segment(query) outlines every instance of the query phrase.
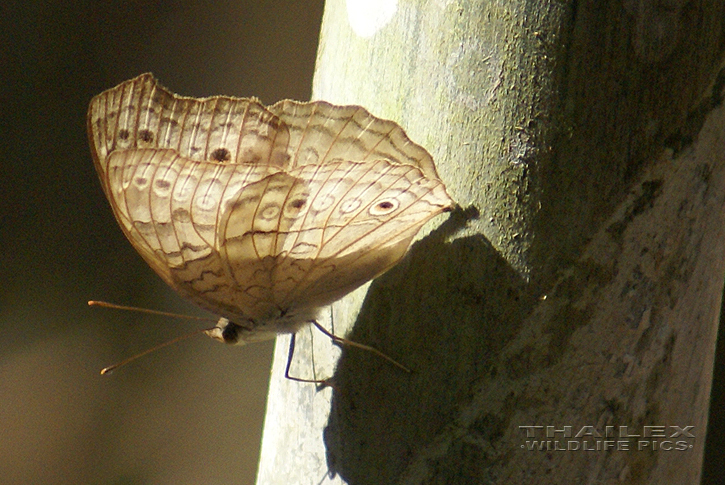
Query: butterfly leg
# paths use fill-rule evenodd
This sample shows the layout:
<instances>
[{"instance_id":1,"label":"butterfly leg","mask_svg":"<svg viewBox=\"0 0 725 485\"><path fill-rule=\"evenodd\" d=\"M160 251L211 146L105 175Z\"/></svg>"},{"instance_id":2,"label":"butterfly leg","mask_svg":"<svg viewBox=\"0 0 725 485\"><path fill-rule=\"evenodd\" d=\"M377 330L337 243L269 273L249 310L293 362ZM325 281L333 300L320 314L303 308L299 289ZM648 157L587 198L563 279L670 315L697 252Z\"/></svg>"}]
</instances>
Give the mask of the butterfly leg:
<instances>
[{"instance_id":1,"label":"butterfly leg","mask_svg":"<svg viewBox=\"0 0 725 485\"><path fill-rule=\"evenodd\" d=\"M292 333L291 335L287 361L285 371L285 378L295 381L300 382L309 383L313 383L318 385L319 389L329 386L335 388L332 382L332 378L320 380L314 379L305 379L293 376L289 374L295 346L296 334Z\"/></svg>"},{"instance_id":2,"label":"butterfly leg","mask_svg":"<svg viewBox=\"0 0 725 485\"><path fill-rule=\"evenodd\" d=\"M373 347L340 337L333 334L316 321L312 319L311 323L320 331L327 336L334 342L342 345L346 345L359 348L373 353L383 358L396 366L411 374L411 370L401 364L377 349Z\"/></svg>"}]
</instances>

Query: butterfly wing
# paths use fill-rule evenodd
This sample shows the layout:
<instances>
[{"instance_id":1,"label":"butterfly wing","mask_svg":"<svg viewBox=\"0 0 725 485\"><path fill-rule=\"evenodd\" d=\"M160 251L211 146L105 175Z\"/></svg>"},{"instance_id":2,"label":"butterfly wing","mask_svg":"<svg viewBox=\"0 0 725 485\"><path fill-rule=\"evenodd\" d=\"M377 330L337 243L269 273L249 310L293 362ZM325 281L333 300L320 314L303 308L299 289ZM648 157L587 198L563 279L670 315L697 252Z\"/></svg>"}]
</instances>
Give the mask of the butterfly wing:
<instances>
[{"instance_id":1,"label":"butterfly wing","mask_svg":"<svg viewBox=\"0 0 725 485\"><path fill-rule=\"evenodd\" d=\"M322 101L317 101L304 103L285 99L268 108L288 127L290 136L289 151L295 167L307 165L319 165L335 161L366 161L387 160L395 163L411 165L418 168L428 178L439 179L432 157L425 149L411 141L400 126L394 122L377 118L360 106L338 106Z\"/></svg>"},{"instance_id":2,"label":"butterfly wing","mask_svg":"<svg viewBox=\"0 0 725 485\"><path fill-rule=\"evenodd\" d=\"M240 310L252 304L240 296L216 247L217 233L223 208L234 200L241 188L269 175L271 166L244 164L220 164L209 162L196 162L180 157L174 150L139 149L115 151L108 157L106 180L114 213L129 240L151 267L171 286L188 298L205 308L228 317L242 320L246 315Z\"/></svg>"},{"instance_id":3,"label":"butterfly wing","mask_svg":"<svg viewBox=\"0 0 725 485\"><path fill-rule=\"evenodd\" d=\"M394 265L405 253L414 235L426 221L453 205L427 151L410 141L397 124L376 118L361 107L284 101L267 109L254 99L218 97L199 99L177 96L162 87L147 73L107 91L92 100L87 120L94 162L113 210L128 239L156 272L175 289L199 305L239 323L247 322L250 328L294 314L304 315L337 299ZM292 327L271 324L267 331Z\"/></svg>"},{"instance_id":4,"label":"butterfly wing","mask_svg":"<svg viewBox=\"0 0 725 485\"><path fill-rule=\"evenodd\" d=\"M388 269L404 255L412 239L425 222L451 207L452 202L440 181L428 179L417 167L379 160L371 162L335 161L324 165L309 165L287 173L274 174L241 190L236 203L228 205L229 210L220 219L219 242L220 251L239 287L252 294L269 309L285 312L296 309L315 308L329 304Z\"/></svg>"},{"instance_id":5,"label":"butterfly wing","mask_svg":"<svg viewBox=\"0 0 725 485\"><path fill-rule=\"evenodd\" d=\"M288 153L289 133L285 125L255 99L218 97L196 99L175 95L158 84L151 74L143 74L95 97L91 102L88 114L88 130L94 163L117 220L131 242L152 268L171 286L200 305L216 313L231 317L239 317L241 313L228 296L232 290L215 246L217 226L222 205L228 197L237 193L241 187L291 165Z\"/></svg>"},{"instance_id":6,"label":"butterfly wing","mask_svg":"<svg viewBox=\"0 0 725 485\"><path fill-rule=\"evenodd\" d=\"M291 164L288 154L289 133L283 122L253 98L236 98L219 96L199 99L179 96L160 86L154 77L147 73L125 82L92 98L88 114L88 129L93 156L99 175L103 173L105 160L112 151L119 150L150 148L173 149L181 156L194 161L208 161L224 163L242 163L269 164L284 170Z\"/></svg>"}]
</instances>

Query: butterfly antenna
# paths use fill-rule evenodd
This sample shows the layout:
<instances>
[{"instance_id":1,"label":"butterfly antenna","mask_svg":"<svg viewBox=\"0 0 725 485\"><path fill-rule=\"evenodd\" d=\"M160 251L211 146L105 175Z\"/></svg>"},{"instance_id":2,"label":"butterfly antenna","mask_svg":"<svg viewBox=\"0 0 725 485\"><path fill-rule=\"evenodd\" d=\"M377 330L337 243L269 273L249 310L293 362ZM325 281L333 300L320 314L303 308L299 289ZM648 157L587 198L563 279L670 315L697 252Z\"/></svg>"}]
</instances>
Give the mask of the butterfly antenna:
<instances>
[{"instance_id":1,"label":"butterfly antenna","mask_svg":"<svg viewBox=\"0 0 725 485\"><path fill-rule=\"evenodd\" d=\"M155 351L160 349L177 343L202 333L208 332L211 329L200 329L173 339L153 347L113 365L106 367L101 370L101 375L105 375L110 373L114 370ZM178 314L129 306L119 305L102 301L89 301L87 305L107 308L138 312L150 314L178 318L190 319L195 320L217 322L208 318Z\"/></svg>"},{"instance_id":2,"label":"butterfly antenna","mask_svg":"<svg viewBox=\"0 0 725 485\"><path fill-rule=\"evenodd\" d=\"M100 371L101 375L105 375L110 373L114 370L155 351L168 346L182 341L207 331L209 329L202 329L173 339L148 349L140 353L126 359L120 362L104 368Z\"/></svg>"},{"instance_id":3,"label":"butterfly antenna","mask_svg":"<svg viewBox=\"0 0 725 485\"><path fill-rule=\"evenodd\" d=\"M88 306L95 306L113 309L123 310L170 317L203 321L212 322L216 323L216 320L204 317L193 316L161 311L148 309L137 307L120 305L102 301L92 301L88 301Z\"/></svg>"},{"instance_id":4,"label":"butterfly antenna","mask_svg":"<svg viewBox=\"0 0 725 485\"><path fill-rule=\"evenodd\" d=\"M411 373L412 371L392 358L375 348L370 346L353 341L334 335L313 319L312 322L317 329L330 338L333 342L337 342L341 344L359 348L373 353L384 359L408 373Z\"/></svg>"}]
</instances>

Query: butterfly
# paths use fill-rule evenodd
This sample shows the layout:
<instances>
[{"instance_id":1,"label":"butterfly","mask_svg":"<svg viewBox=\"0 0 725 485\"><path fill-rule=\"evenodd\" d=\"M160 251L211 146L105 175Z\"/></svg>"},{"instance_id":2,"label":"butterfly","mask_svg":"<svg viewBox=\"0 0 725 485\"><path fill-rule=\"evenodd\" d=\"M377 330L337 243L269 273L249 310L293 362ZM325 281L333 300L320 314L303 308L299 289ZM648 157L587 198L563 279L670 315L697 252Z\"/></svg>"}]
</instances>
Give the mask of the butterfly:
<instances>
[{"instance_id":1,"label":"butterfly","mask_svg":"<svg viewBox=\"0 0 725 485\"><path fill-rule=\"evenodd\" d=\"M303 102L284 100L266 108L256 98L213 97L197 99L173 94L147 73L125 82L92 98L87 119L92 156L104 191L118 223L133 246L162 279L184 297L222 318L207 334L225 343L245 343L272 338L280 333L294 333L307 323L314 323L319 310L392 267L405 255L415 235L428 220L454 206L427 150L411 141L397 123L377 118L360 106L336 106L323 101Z\"/></svg>"}]
</instances>

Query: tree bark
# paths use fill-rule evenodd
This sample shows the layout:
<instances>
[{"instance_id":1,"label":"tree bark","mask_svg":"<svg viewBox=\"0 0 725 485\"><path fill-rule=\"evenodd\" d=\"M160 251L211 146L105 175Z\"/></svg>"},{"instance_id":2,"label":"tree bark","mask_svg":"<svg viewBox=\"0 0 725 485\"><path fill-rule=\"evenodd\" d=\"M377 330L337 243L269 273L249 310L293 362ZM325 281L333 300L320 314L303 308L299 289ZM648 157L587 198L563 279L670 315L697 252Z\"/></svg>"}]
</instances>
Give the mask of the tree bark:
<instances>
[{"instance_id":1,"label":"tree bark","mask_svg":"<svg viewBox=\"0 0 725 485\"><path fill-rule=\"evenodd\" d=\"M335 483L671 483L691 484L699 482L725 267L725 112L720 105L725 17L723 2L586 1L388 2L366 10L372 2L329 0L326 5L312 97L338 104L357 104L403 125L412 140L429 149L452 196L462 207L416 243L401 264L333 307L334 332L376 347L415 370L410 376L365 352L344 348L335 373L335 390L316 392L313 386L283 381L288 341L278 339L258 483L320 483L329 469ZM315 337L314 363L319 377L327 377L335 364L322 336ZM294 365L303 373L312 365L301 360Z\"/></svg>"}]
</instances>

